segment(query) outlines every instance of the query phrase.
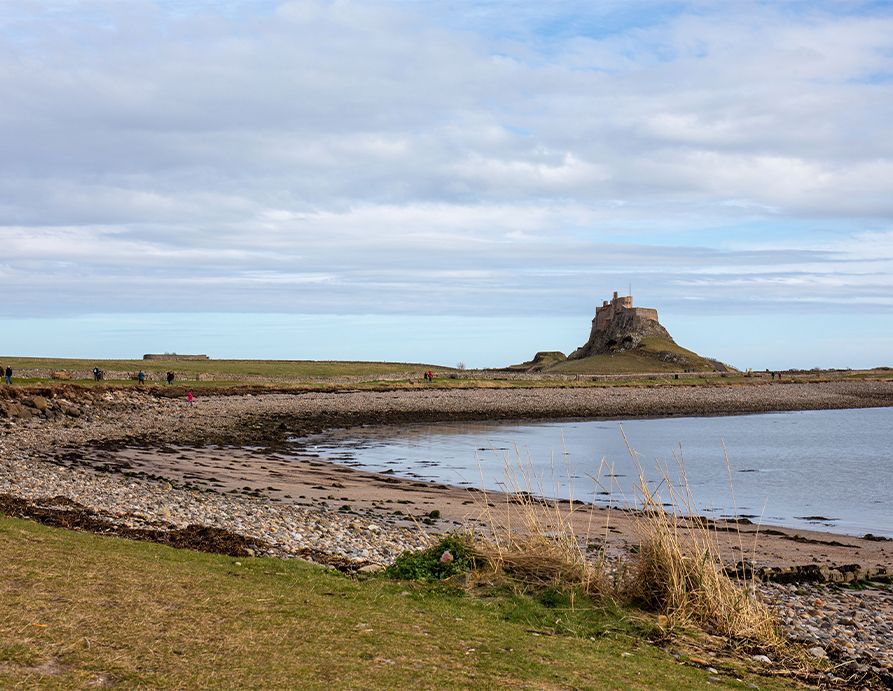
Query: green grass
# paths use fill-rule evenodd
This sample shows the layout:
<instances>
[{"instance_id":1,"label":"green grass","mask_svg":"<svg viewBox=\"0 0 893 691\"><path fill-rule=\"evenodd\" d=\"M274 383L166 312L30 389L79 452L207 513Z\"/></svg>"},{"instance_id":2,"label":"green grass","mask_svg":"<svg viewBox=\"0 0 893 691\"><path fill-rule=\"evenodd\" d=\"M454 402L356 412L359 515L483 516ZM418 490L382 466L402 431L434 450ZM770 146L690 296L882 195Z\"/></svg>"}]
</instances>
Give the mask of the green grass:
<instances>
[{"instance_id":1,"label":"green grass","mask_svg":"<svg viewBox=\"0 0 893 691\"><path fill-rule=\"evenodd\" d=\"M705 372L712 372L715 368L709 361L696 353L665 339L657 337L643 338L638 347L628 352L596 355L581 359L562 362L548 369L549 373L582 374L624 374L692 371ZM684 365L659 359L659 354L665 352L687 359L689 364Z\"/></svg>"},{"instance_id":2,"label":"green grass","mask_svg":"<svg viewBox=\"0 0 893 691\"><path fill-rule=\"evenodd\" d=\"M0 365L11 365L15 371L14 386L64 385L130 387L138 384L132 377L141 369L158 378L147 382L146 387L166 387L160 380L165 371L172 370L177 373L176 386L181 388L210 389L237 389L242 388L296 391L361 389L474 388L511 388L691 385L728 385L760 382L741 373L724 373L718 377L709 364L702 366L702 372L680 373L680 365L659 361L654 353L666 351L699 357L685 349L661 339L644 339L642 348L622 354L596 356L580 360L564 362L532 377L517 378L497 372L485 377L473 372L462 373L449 368L425 364L381 362L229 360L185 361L101 360L13 357L0 356ZM877 369L869 371L809 371L786 375L786 381L823 381L845 379L891 380L893 371ZM50 373L56 370L80 371L85 378L59 381L50 379ZM95 383L88 375L95 365L109 372L109 379ZM435 372L435 382L423 382L422 372L429 369ZM41 370L38 377L22 377L24 370ZM200 382L201 375L210 375L214 380Z\"/></svg>"},{"instance_id":3,"label":"green grass","mask_svg":"<svg viewBox=\"0 0 893 691\"><path fill-rule=\"evenodd\" d=\"M100 684L173 688L467 688L471 687L598 688L705 688L708 672L682 663L648 641L649 622L626 610L581 605L561 593L545 593L535 599L492 590L479 597L439 584L397 582L378 577L359 581L303 562L262 558L238 559L49 528L29 522L0 517L0 687L82 688ZM715 688L742 688L746 685L725 674L711 684Z\"/></svg>"},{"instance_id":4,"label":"green grass","mask_svg":"<svg viewBox=\"0 0 893 691\"><path fill-rule=\"evenodd\" d=\"M200 361L178 360L112 360L90 359L40 358L0 356L3 367L9 365L15 370L33 369L60 370L91 370L95 367L105 370L137 372L141 369L148 373L162 374L170 370L188 375L209 374L223 377L232 376L236 379L247 376L301 379L324 377L393 375L413 373L428 369L439 371L450 369L432 365L413 363L294 360L290 361L268 360L213 360Z\"/></svg>"}]
</instances>

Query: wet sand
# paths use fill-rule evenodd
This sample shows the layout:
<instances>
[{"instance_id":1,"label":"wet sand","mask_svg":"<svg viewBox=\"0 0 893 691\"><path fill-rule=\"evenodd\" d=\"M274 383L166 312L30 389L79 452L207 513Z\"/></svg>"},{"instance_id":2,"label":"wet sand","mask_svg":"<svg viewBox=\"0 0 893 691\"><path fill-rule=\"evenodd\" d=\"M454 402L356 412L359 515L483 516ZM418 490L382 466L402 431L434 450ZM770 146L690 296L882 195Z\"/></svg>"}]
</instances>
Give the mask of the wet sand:
<instances>
[{"instance_id":1,"label":"wet sand","mask_svg":"<svg viewBox=\"0 0 893 691\"><path fill-rule=\"evenodd\" d=\"M131 447L83 454L78 463L123 473L131 473L228 494L267 498L271 501L300 506L320 507L377 519L381 523L438 532L469 528L487 531L494 525L522 527L523 510L515 496L410 479L387 473L371 473L308 455L288 455L266 449L170 447L160 449ZM857 564L864 569L878 569L893 573L893 540L874 540L825 532L743 523L723 519L708 521L725 562L731 564L744 560L758 567L783 567L812 565L834 567ZM632 511L561 501L554 503L562 515L593 548L604 548L610 556L621 556L639 541L640 522Z\"/></svg>"}]
</instances>

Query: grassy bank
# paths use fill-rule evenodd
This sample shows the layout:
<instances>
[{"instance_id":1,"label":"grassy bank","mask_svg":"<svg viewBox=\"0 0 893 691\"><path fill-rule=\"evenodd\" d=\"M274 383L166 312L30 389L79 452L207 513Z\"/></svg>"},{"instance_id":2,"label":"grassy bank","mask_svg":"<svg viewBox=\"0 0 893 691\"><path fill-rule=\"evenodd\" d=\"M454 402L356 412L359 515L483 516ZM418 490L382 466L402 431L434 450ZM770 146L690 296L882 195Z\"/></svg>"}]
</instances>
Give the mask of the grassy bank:
<instances>
[{"instance_id":1,"label":"grassy bank","mask_svg":"<svg viewBox=\"0 0 893 691\"><path fill-rule=\"evenodd\" d=\"M630 374L664 372L712 372L716 369L715 365L705 358L666 339L656 337L644 338L638 347L630 351L595 355L577 360L566 360L549 368L549 372L568 374ZM661 359L669 357L676 359Z\"/></svg>"},{"instance_id":2,"label":"grassy bank","mask_svg":"<svg viewBox=\"0 0 893 691\"><path fill-rule=\"evenodd\" d=\"M515 371L460 370L424 364L378 362L224 360L191 361L137 360L99 360L11 357L0 357L0 365L12 367L15 373L14 387L58 385L136 387L135 375L141 369L149 375L145 388L168 389L163 381L166 371L176 372L175 386L209 390L307 391L360 389L393 390L428 388L463 389L576 388L629 386L646 387L669 386L727 386L760 384L774 382L768 373L671 372L672 364L660 363L667 370L662 372L653 365L657 360L647 358L629 368L631 360L615 361L607 355L564 364L568 369L531 374ZM849 380L891 380L893 369L785 372L783 382L819 382ZM577 363L594 363L599 357L601 365L593 371L575 371ZM90 373L95 365L107 372L105 381L94 382ZM422 373L431 369L436 376L431 384L423 380ZM71 378L54 379L51 374L62 371Z\"/></svg>"},{"instance_id":3,"label":"grassy bank","mask_svg":"<svg viewBox=\"0 0 893 691\"><path fill-rule=\"evenodd\" d=\"M379 376L406 375L430 369L438 371L449 369L421 363L412 363L296 360L290 361L266 360L145 360L141 359L119 360L11 357L2 357L0 361L16 370L70 370L88 372L95 367L111 371L137 372L141 369L148 374L164 375L168 370L173 370L186 376L202 374L210 374L224 379L228 377L237 380L246 377L260 377L302 379L355 376Z\"/></svg>"},{"instance_id":4,"label":"grassy bank","mask_svg":"<svg viewBox=\"0 0 893 691\"><path fill-rule=\"evenodd\" d=\"M704 688L745 688L749 680L735 681L740 671L712 659L719 676L676 658L648 642L649 620L626 610L573 605L561 597L533 599L498 591L473 596L443 586L390 581L377 577L359 581L303 562L268 559L237 559L61 530L0 517L0 558L5 576L0 582L0 687L80 687L114 684L124 686L263 688L305 687L420 688L494 687L581 688ZM772 687L761 677L759 687Z\"/></svg>"}]
</instances>

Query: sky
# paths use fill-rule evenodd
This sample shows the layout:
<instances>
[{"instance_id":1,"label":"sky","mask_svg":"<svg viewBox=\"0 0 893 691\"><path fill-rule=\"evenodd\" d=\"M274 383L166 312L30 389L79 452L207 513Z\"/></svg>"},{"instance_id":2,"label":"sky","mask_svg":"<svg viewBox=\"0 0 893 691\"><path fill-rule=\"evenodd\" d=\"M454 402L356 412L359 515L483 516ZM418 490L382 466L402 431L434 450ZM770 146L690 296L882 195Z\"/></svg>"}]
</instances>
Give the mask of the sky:
<instances>
[{"instance_id":1,"label":"sky","mask_svg":"<svg viewBox=\"0 0 893 691\"><path fill-rule=\"evenodd\" d=\"M218 358L351 359L499 366L530 359L537 350L571 351L586 341L595 307L616 290L657 311L678 343L741 368L893 366L893 2L739 2L439 0L344 1L240 0L1 0L0 13L0 355L139 358L144 352L202 352Z\"/></svg>"}]
</instances>

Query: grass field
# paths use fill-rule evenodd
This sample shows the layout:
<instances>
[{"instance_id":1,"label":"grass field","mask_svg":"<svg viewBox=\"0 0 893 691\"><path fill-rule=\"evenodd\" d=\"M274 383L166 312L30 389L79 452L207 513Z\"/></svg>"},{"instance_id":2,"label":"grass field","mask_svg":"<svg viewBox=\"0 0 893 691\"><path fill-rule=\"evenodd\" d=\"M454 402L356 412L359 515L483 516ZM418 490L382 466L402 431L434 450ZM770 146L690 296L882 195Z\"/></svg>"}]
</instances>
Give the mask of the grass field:
<instances>
[{"instance_id":1,"label":"grass field","mask_svg":"<svg viewBox=\"0 0 893 691\"><path fill-rule=\"evenodd\" d=\"M328 361L223 360L192 361L188 360L115 360L11 357L0 357L0 363L11 366L15 370L39 369L48 370L71 370L90 371L95 367L110 371L137 372L141 369L148 373L162 374L172 369L185 375L212 374L222 377L230 376L235 379L248 376L301 379L352 376L382 376L415 373L428 369L443 371L450 369L432 365L415 363Z\"/></svg>"},{"instance_id":2,"label":"grass field","mask_svg":"<svg viewBox=\"0 0 893 691\"><path fill-rule=\"evenodd\" d=\"M650 622L628 610L596 608L558 597L534 599L501 591L474 595L444 586L390 581L380 577L358 580L302 562L261 558L238 559L62 530L0 516L0 556L4 576L0 583L0 687L83 688L90 686L189 688L483 688L705 688L711 675L647 641ZM744 688L751 682L733 663L710 660L721 672L710 679L710 688ZM770 679L755 679L760 688L774 688Z\"/></svg>"},{"instance_id":3,"label":"grass field","mask_svg":"<svg viewBox=\"0 0 893 691\"><path fill-rule=\"evenodd\" d=\"M679 386L732 385L754 383L769 375L756 373L755 378L740 372L719 373L710 371L680 372L680 366L658 360L654 354L668 348L665 343L646 343L647 350L599 356L568 362L533 375L517 371L461 371L446 367L418 363L317 361L209 360L205 361L121 360L101 360L15 357L0 356L0 365L12 367L15 373L14 386L40 386L53 383L87 386L136 386L135 375L141 368L150 376L146 386L163 386L164 372L175 371L177 386L201 389L251 388L294 391L352 389L475 388L599 387L604 386ZM815 371L787 373L785 380L826 381L836 379L892 379L893 372L890 368L864 371ZM90 372L95 365L106 371L103 382L93 382ZM55 380L50 376L59 369L71 373L72 379ZM422 372L432 370L436 376L433 383L424 382ZM690 352L675 345L680 355Z\"/></svg>"}]
</instances>

